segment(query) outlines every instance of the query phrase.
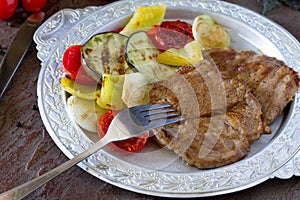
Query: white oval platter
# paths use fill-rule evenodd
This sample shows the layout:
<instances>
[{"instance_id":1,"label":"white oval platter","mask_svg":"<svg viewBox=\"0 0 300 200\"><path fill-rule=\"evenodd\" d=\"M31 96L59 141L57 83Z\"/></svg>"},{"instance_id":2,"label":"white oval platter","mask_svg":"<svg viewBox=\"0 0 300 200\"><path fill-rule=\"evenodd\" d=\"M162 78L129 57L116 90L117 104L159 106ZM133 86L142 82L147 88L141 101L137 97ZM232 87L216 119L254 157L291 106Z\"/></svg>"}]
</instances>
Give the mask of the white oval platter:
<instances>
[{"instance_id":1,"label":"white oval platter","mask_svg":"<svg viewBox=\"0 0 300 200\"><path fill-rule=\"evenodd\" d=\"M261 52L284 61L296 71L300 72L300 44L293 36L280 26L261 15L239 6L221 1L211 0L123 0L101 7L89 7L82 9L64 9L55 14L42 24L33 37L37 45L38 55L42 65L39 77L37 90L40 113L47 130L54 141L70 159L87 148L96 140L96 136L83 130L77 126L69 115L66 106L66 96L59 85L59 79L64 76L61 61L64 50L69 46L75 44L82 44L95 33L112 30L123 26L137 7L165 3L167 7L166 20L180 19L191 23L194 18L201 14L208 14L212 16L221 24L227 28L232 37L231 46L237 49L250 49ZM117 186L131 191L158 196L173 197L193 197L210 196L238 191L258 184L272 177L286 178L300 174L300 154L297 154L300 146L300 97L298 91L293 102L288 106L284 112L271 126L273 132L272 135L264 136L257 142L251 145L251 151L248 157L236 163L220 168L208 170L200 170L186 166L183 162L171 153L163 149L157 150L155 144L150 144L145 151L138 154L123 156L115 155L105 148L79 164L81 168L100 179Z\"/></svg>"}]
</instances>

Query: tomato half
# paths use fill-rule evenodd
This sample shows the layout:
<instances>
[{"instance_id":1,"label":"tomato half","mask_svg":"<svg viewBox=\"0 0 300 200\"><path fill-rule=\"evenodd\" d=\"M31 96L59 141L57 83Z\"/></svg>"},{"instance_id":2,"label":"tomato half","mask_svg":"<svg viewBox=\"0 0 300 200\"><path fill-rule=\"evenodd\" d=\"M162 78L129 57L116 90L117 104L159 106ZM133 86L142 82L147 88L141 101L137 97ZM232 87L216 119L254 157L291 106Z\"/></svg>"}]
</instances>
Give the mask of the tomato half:
<instances>
[{"instance_id":1,"label":"tomato half","mask_svg":"<svg viewBox=\"0 0 300 200\"><path fill-rule=\"evenodd\" d=\"M108 145L117 153L132 153L140 151L146 144L147 141L149 137L149 132L145 132L141 136L121 141L114 142ZM116 111L109 111L101 115L98 121L98 134L100 138L104 137L108 129L110 124L114 117L117 113Z\"/></svg>"},{"instance_id":2,"label":"tomato half","mask_svg":"<svg viewBox=\"0 0 300 200\"><path fill-rule=\"evenodd\" d=\"M0 0L0 20L6 20L10 18L15 12L17 8L18 4L18 0Z\"/></svg>"},{"instance_id":3,"label":"tomato half","mask_svg":"<svg viewBox=\"0 0 300 200\"><path fill-rule=\"evenodd\" d=\"M120 28L118 28L112 31L112 32L119 33L125 28L122 27Z\"/></svg>"},{"instance_id":4,"label":"tomato half","mask_svg":"<svg viewBox=\"0 0 300 200\"><path fill-rule=\"evenodd\" d=\"M81 59L81 45L73 45L66 49L66 50L63 55L63 59L62 61L64 70L67 76L71 79L79 83L88 85L95 84L96 84L96 82L93 78L89 76L82 66Z\"/></svg>"},{"instance_id":5,"label":"tomato half","mask_svg":"<svg viewBox=\"0 0 300 200\"><path fill-rule=\"evenodd\" d=\"M163 51L172 48L178 49L182 48L188 43L194 40L192 32L192 25L189 24L185 22L178 20L176 21L168 21L162 22L162 24L161 25L157 25L151 28L147 31L147 34L151 40L154 45L159 49Z\"/></svg>"},{"instance_id":6,"label":"tomato half","mask_svg":"<svg viewBox=\"0 0 300 200\"><path fill-rule=\"evenodd\" d=\"M47 1L48 0L22 0L22 3L25 10L31 12L36 12L41 10L45 5Z\"/></svg>"}]
</instances>

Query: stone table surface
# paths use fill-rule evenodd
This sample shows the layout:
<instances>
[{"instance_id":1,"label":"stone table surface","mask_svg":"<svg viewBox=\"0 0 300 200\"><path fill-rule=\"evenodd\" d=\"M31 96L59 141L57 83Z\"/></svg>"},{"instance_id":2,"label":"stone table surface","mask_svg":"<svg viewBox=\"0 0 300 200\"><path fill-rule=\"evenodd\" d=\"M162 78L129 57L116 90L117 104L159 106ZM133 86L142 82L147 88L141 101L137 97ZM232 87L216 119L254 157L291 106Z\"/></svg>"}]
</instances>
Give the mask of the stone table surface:
<instances>
[{"instance_id":1,"label":"stone table surface","mask_svg":"<svg viewBox=\"0 0 300 200\"><path fill-rule=\"evenodd\" d=\"M30 180L68 160L67 158L55 144L47 132L42 122L37 106L37 82L40 69L40 63L36 56L37 51L33 42L19 68L3 97L0 98L0 189L0 193L10 189ZM98 179L83 170L76 165L70 169L38 189L24 199L27 199L136 199L155 200L164 198L145 195L125 190L112 185ZM284 180L275 178L266 181L256 186L234 193L211 197L206 197L202 199L222 200L245 199L249 200L270 199L300 199L300 177L294 177ZM266 15L266 16L285 28L300 41L300 12L291 9L285 6L281 6ZM16 14L10 19L6 21L0 21L0 43L1 47L0 56L0 62L3 58L3 55L9 44L13 39L21 24L29 13L24 12L20 5ZM75 0L48 0L46 5L43 9L47 18L63 8L83 8L87 6L94 6L105 5L114 1L111 0L91 0L87 1ZM226 0L229 2L241 5L259 13L262 13L262 3L258 3L254 0L250 1L246 0Z\"/></svg>"}]
</instances>

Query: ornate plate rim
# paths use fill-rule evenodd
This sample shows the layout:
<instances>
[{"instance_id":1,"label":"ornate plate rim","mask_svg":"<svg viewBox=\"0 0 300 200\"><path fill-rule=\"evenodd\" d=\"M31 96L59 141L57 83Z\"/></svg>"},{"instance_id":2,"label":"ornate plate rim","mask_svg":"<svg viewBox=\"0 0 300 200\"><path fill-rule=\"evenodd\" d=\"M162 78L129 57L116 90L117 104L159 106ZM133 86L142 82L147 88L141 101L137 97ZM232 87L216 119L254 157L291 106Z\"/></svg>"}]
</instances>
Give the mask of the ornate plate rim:
<instances>
[{"instance_id":1,"label":"ornate plate rim","mask_svg":"<svg viewBox=\"0 0 300 200\"><path fill-rule=\"evenodd\" d=\"M146 2L142 0L125 0L112 3L102 7L89 7L82 9L65 9L55 14L40 26L33 37L37 45L38 57L42 61L37 90L39 107L42 119L47 130L54 141L58 146L70 159L91 145L91 142L74 124L66 112L63 93L59 85L58 80L63 74L60 64L62 51L76 40L83 40L95 31L90 24L98 26L127 15L138 6L147 5L153 5L159 3L166 3L168 7L184 9L198 8L231 17L244 23L262 34L269 34L270 30L274 34L268 35L272 41L284 56L286 63L297 71L300 71L300 59L295 59L300 53L300 44L291 34L281 27L268 19L252 11L237 5L217 0L150 0ZM297 143L300 139L296 121L300 119L300 98L298 89L293 105L293 109L285 126L279 135L263 150L251 157L228 166L211 170L202 170L196 173L189 173L183 174L152 171L117 161L101 151L79 164L81 168L102 180L125 189L145 194L169 197L191 197L210 196L238 191L258 184L270 178L272 174L286 163L296 154L300 147ZM260 162L268 163L266 169L260 169ZM278 151L285 155L278 158Z\"/></svg>"}]
</instances>

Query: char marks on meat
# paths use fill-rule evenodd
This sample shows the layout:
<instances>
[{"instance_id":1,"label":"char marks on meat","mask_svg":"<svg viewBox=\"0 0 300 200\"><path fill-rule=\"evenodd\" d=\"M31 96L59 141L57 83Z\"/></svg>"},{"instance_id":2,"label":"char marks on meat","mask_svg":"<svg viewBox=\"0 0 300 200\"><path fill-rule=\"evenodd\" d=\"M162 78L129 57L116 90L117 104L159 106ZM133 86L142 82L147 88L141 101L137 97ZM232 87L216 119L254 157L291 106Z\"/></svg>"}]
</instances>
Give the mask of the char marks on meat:
<instances>
[{"instance_id":1,"label":"char marks on meat","mask_svg":"<svg viewBox=\"0 0 300 200\"><path fill-rule=\"evenodd\" d=\"M202 169L213 168L223 166L240 160L248 155L251 143L259 139L263 133L268 133L270 130L262 120L262 113L260 103L245 84L238 80L234 79L229 79L222 77L217 67L206 60L202 60L198 65L193 68L185 67L181 68L178 72L164 80L154 84L150 92L151 103L157 104L170 103L188 119L184 123L165 126L154 130L155 136L157 141L160 145L165 146L172 150L186 162L190 165Z\"/></svg>"},{"instance_id":2,"label":"char marks on meat","mask_svg":"<svg viewBox=\"0 0 300 200\"><path fill-rule=\"evenodd\" d=\"M268 124L275 120L283 111L286 106L292 99L299 87L300 82L298 73L284 64L283 62L271 57L265 55L261 55L253 51L248 51L236 52L235 50L228 48L223 49L213 49L206 52L215 63L221 72L224 78L235 78L245 83L251 90L254 95L258 99L262 106L263 120Z\"/></svg>"}]
</instances>

